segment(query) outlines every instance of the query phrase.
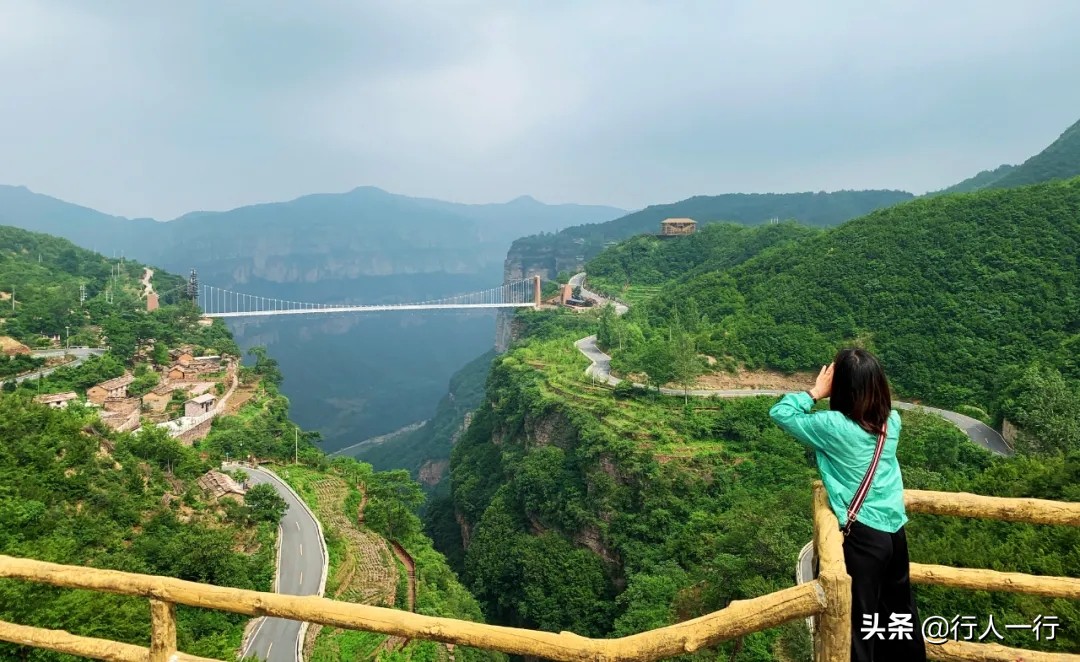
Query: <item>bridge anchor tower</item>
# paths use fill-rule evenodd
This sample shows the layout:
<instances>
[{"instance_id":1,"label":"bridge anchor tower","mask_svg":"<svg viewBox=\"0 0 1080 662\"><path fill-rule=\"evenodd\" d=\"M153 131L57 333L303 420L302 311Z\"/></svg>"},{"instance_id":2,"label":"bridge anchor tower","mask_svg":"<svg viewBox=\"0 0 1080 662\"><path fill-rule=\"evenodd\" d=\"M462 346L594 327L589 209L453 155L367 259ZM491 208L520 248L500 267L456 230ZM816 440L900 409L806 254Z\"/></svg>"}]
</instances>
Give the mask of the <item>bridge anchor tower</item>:
<instances>
[{"instance_id":1,"label":"bridge anchor tower","mask_svg":"<svg viewBox=\"0 0 1080 662\"><path fill-rule=\"evenodd\" d=\"M539 310L541 303L541 279L539 275L533 275L534 295L534 307Z\"/></svg>"}]
</instances>

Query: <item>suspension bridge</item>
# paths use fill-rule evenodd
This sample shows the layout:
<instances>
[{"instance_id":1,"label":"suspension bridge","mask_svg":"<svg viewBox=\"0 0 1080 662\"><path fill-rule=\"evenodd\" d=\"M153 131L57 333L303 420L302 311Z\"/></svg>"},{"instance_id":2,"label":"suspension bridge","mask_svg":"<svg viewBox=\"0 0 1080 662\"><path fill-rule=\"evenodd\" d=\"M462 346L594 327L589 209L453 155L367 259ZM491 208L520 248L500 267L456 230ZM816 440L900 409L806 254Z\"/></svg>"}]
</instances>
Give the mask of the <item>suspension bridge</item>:
<instances>
[{"instance_id":1,"label":"suspension bridge","mask_svg":"<svg viewBox=\"0 0 1080 662\"><path fill-rule=\"evenodd\" d=\"M197 294L197 302L202 306L204 317L227 318L256 316L372 312L403 310L468 309L489 309L538 307L541 299L539 277L511 281L495 288L437 299L410 303L374 304L332 304L295 301L250 294L198 283L193 275L189 293Z\"/></svg>"}]
</instances>

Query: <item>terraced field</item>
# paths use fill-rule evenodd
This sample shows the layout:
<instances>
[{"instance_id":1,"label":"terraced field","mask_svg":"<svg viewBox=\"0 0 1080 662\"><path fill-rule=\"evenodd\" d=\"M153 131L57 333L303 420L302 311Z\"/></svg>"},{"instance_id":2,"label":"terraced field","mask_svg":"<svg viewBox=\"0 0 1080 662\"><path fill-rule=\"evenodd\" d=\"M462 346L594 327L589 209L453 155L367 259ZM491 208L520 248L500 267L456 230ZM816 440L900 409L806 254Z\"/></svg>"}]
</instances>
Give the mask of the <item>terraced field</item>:
<instances>
[{"instance_id":1,"label":"terraced field","mask_svg":"<svg viewBox=\"0 0 1080 662\"><path fill-rule=\"evenodd\" d=\"M344 553L337 569L336 585L331 596L336 599L379 606L393 607L398 575L392 552L384 538L375 533L357 526L346 514L345 502L350 490L343 479L333 477L327 477L312 484L319 506L316 511L323 525L345 539Z\"/></svg>"}]
</instances>

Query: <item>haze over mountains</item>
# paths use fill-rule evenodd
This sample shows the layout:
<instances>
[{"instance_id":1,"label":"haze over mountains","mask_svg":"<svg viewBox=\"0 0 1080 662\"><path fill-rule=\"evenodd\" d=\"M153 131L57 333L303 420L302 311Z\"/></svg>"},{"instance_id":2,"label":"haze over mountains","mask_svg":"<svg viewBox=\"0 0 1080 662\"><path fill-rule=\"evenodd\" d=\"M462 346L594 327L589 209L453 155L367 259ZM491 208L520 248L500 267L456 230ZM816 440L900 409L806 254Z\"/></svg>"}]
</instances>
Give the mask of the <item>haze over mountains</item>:
<instances>
[{"instance_id":1,"label":"haze over mountains","mask_svg":"<svg viewBox=\"0 0 1080 662\"><path fill-rule=\"evenodd\" d=\"M107 255L131 257L181 274L197 268L201 282L257 295L316 302L370 303L421 300L493 287L501 282L503 261L511 240L538 227L554 230L576 224L608 220L625 213L615 208L572 205L547 205L525 196L500 204L469 205L395 195L373 187L360 187L346 193L309 195L291 201L248 206L224 212L193 212L170 222L115 217L19 187L0 186L0 223L55 234ZM324 432L328 451L429 417L453 372L492 346L492 313L438 312L424 314L398 313L280 319L241 319L231 323L240 346L267 345L287 375L284 390L292 400L295 418L306 427Z\"/></svg>"},{"instance_id":2,"label":"haze over mountains","mask_svg":"<svg viewBox=\"0 0 1080 662\"><path fill-rule=\"evenodd\" d=\"M729 194L695 197L630 213L612 207L544 204L524 195L506 203L470 205L396 195L374 187L359 187L345 193L308 195L290 201L252 205L222 212L192 212L169 222L116 217L15 186L0 186L0 223L55 234L107 255L132 257L182 274L195 267L202 282L255 295L314 302L373 303L427 299L488 288L508 278L538 273L547 278L578 268L610 242L651 230L665 217L688 216L701 222L726 221L751 224L790 219L825 228L915 198L911 193L893 190L773 194ZM400 313L285 319L249 318L230 323L241 346L267 345L286 375L285 389L300 424L323 432L329 452L430 417L453 372L492 347L492 314L465 312L440 312L421 314ZM1057 141L1021 165L984 172L945 191L973 190L1061 178L1080 173L1080 122L1067 129Z\"/></svg>"}]
</instances>

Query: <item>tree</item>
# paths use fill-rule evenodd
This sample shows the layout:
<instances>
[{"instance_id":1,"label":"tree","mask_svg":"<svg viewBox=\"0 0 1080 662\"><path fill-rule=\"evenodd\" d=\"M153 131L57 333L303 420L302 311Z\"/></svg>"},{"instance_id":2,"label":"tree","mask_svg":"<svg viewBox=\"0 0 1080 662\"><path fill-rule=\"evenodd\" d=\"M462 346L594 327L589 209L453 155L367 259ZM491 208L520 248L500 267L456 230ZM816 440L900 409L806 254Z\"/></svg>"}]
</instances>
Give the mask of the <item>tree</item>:
<instances>
[{"instance_id":1,"label":"tree","mask_svg":"<svg viewBox=\"0 0 1080 662\"><path fill-rule=\"evenodd\" d=\"M701 367L697 357L695 338L681 328L677 327L672 330L672 338L671 342L673 355L672 371L674 375L673 379L684 389L684 402L688 402L688 392L690 387L694 382L701 371Z\"/></svg>"},{"instance_id":2,"label":"tree","mask_svg":"<svg viewBox=\"0 0 1080 662\"><path fill-rule=\"evenodd\" d=\"M251 516L255 521L273 523L279 522L284 515L288 508L287 504L271 485L264 483L252 486L245 495L245 503L251 512Z\"/></svg>"},{"instance_id":3,"label":"tree","mask_svg":"<svg viewBox=\"0 0 1080 662\"><path fill-rule=\"evenodd\" d=\"M612 348L616 343L618 321L613 304L607 304L602 308L599 318L599 325L597 335L597 345L602 349L607 349Z\"/></svg>"},{"instance_id":4,"label":"tree","mask_svg":"<svg viewBox=\"0 0 1080 662\"><path fill-rule=\"evenodd\" d=\"M640 355L638 363L647 376L648 383L656 387L658 391L662 385L673 380L676 376L675 367L676 356L672 344L662 336L656 335L647 342Z\"/></svg>"},{"instance_id":5,"label":"tree","mask_svg":"<svg viewBox=\"0 0 1080 662\"><path fill-rule=\"evenodd\" d=\"M280 386L283 379L277 360L270 357L265 347L261 346L255 346L250 349L248 354L256 359L254 369L256 373L262 376L264 380L276 386Z\"/></svg>"}]
</instances>

